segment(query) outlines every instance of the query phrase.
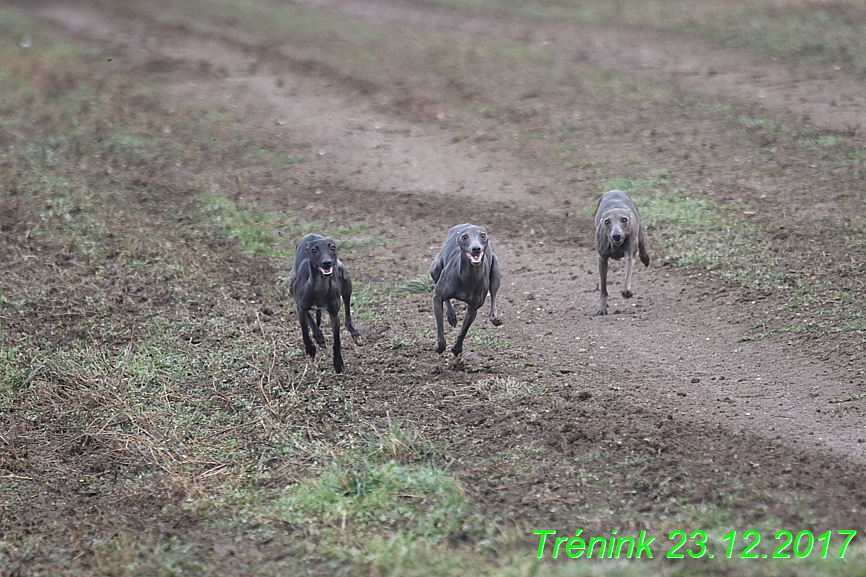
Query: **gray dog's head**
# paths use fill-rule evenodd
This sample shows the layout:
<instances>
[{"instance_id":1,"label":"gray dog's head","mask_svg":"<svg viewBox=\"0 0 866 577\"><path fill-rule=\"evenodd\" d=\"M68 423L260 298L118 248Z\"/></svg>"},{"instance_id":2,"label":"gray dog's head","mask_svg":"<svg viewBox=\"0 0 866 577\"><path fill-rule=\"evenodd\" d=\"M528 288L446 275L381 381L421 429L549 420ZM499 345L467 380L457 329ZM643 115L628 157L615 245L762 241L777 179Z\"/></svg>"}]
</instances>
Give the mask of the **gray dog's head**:
<instances>
[{"instance_id":1,"label":"gray dog's head","mask_svg":"<svg viewBox=\"0 0 866 577\"><path fill-rule=\"evenodd\" d=\"M333 272L334 268L337 263L337 248L333 240L325 238L309 241L305 248L305 252L310 261L311 270L318 269L323 276L330 276Z\"/></svg>"},{"instance_id":2,"label":"gray dog's head","mask_svg":"<svg viewBox=\"0 0 866 577\"><path fill-rule=\"evenodd\" d=\"M605 211L601 216L598 233L600 237L602 232L609 240L613 247L620 247L626 240L630 232L633 216L629 208L617 207Z\"/></svg>"},{"instance_id":3,"label":"gray dog's head","mask_svg":"<svg viewBox=\"0 0 866 577\"><path fill-rule=\"evenodd\" d=\"M486 251L488 247L488 237L486 229L480 226L471 225L459 231L457 238L458 245L461 251L469 260L472 265L479 265L483 262Z\"/></svg>"}]
</instances>

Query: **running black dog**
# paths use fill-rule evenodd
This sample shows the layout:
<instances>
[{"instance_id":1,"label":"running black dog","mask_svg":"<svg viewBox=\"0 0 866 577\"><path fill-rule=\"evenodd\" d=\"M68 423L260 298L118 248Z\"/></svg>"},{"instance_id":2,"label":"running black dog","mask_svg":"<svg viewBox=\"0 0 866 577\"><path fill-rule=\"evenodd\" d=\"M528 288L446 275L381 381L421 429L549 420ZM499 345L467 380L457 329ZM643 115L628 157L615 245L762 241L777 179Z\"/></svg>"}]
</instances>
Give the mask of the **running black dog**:
<instances>
[{"instance_id":1,"label":"running black dog","mask_svg":"<svg viewBox=\"0 0 866 577\"><path fill-rule=\"evenodd\" d=\"M343 264L337 257L337 247L333 240L317 234L308 234L300 240L296 247L296 255L289 282L291 295L294 299L301 328L306 353L312 358L317 353L309 334L311 329L316 342L323 348L326 344L320 327L322 307L327 309L330 318L333 340L333 365L336 373L342 373L344 365L341 350L339 318L340 299L345 303L345 325L356 344L360 345L360 335L352 324L350 305L352 285L348 272ZM311 314L314 309L316 313L315 322L311 323Z\"/></svg>"},{"instance_id":2,"label":"running black dog","mask_svg":"<svg viewBox=\"0 0 866 577\"><path fill-rule=\"evenodd\" d=\"M625 275L622 296L627 299L633 296L631 287L635 256L639 253L639 258L645 266L649 265L650 260L645 247L640 218L634 203L627 193L619 190L612 190L605 193L599 198L595 215L600 282L600 301L597 315L607 315L607 283L608 261L611 257L616 260L625 257Z\"/></svg>"},{"instance_id":3,"label":"running black dog","mask_svg":"<svg viewBox=\"0 0 866 577\"><path fill-rule=\"evenodd\" d=\"M490 322L497 326L503 324L497 315L495 301L497 292L500 286L501 276L498 261L488 240L487 231L482 227L466 223L453 227L448 233L440 251L434 259L429 268L430 275L436 284L433 300L433 309L437 327L437 353L441 354L446 348L443 319L443 304L446 311L449 324L453 327L457 325L457 316L449 299L455 298L467 303L467 309L460 332L451 349L452 353L456 356L462 352L464 339L477 314L478 309L483 305L489 291L491 299Z\"/></svg>"}]
</instances>

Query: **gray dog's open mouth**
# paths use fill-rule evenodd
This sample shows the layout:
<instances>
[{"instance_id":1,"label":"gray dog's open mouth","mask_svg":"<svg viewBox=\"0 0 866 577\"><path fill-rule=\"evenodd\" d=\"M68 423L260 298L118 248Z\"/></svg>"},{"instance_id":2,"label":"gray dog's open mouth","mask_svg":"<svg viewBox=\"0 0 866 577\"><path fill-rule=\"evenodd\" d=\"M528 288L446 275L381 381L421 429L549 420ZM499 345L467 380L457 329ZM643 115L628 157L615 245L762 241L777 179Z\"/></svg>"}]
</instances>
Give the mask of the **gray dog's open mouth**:
<instances>
[{"instance_id":1,"label":"gray dog's open mouth","mask_svg":"<svg viewBox=\"0 0 866 577\"><path fill-rule=\"evenodd\" d=\"M481 253L473 254L469 252L465 252L471 263L474 265L482 264L481 263L483 260L484 255L484 251L479 252Z\"/></svg>"},{"instance_id":2,"label":"gray dog's open mouth","mask_svg":"<svg viewBox=\"0 0 866 577\"><path fill-rule=\"evenodd\" d=\"M329 276L331 275L333 271L333 267L329 267L325 268L326 267L319 267L321 272L324 276Z\"/></svg>"}]
</instances>

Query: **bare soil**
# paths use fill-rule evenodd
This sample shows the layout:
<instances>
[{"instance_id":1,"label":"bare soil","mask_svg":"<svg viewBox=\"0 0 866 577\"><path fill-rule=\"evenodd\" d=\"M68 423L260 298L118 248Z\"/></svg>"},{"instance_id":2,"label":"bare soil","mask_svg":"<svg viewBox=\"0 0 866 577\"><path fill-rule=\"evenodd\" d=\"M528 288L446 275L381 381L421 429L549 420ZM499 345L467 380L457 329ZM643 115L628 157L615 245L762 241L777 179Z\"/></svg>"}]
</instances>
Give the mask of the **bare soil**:
<instances>
[{"instance_id":1,"label":"bare soil","mask_svg":"<svg viewBox=\"0 0 866 577\"><path fill-rule=\"evenodd\" d=\"M864 400L829 402L864 391L861 337L849 337L842 351L828 337L784 333L753 341L741 340L746 329L777 306L770 295L749 293L696 271L673 268L653 254L653 231L648 236L652 265L635 273L635 298L625 301L612 291L610 316L596 318L597 272L590 207L598 187L562 168L485 137L495 124L468 126L449 121L448 106L460 93L430 93L421 69L402 86L370 85L347 71L333 70L289 45L259 45L230 26L166 26L152 20L99 10L79 1L34 6L31 12L74 37L102 45L114 67L164 81L166 105L220 104L243 116L250 136L274 146L307 153L314 160L303 166L311 186L288 195L279 188L250 187L245 196L261 204L315 218L368 222L384 227L394 241L362 261L348 263L357 279L402 282L423 276L448 227L467 220L488 227L504 271L499 328L479 320L471 332L508 341L508 346L468 345L460 362L435 355L429 295L415 295L396 300L386 323L355 323L368 340L366 348L346 346L342 393L365 399L364 410L371 420L390 415L417 423L456 459L454 469L469 491L524 524L561 527L583 521L600 529L612 526L649 527L687 504L719 504L748 520L775 518L792 527L811 522L833 528L861 528L866 520ZM543 45L557 55L674 83L684 93L694 91L863 142L866 137L866 83L835 70L808 69L674 35L619 27L544 22L522 17L463 12L400 0L309 0L310 5L400 27L452 31L466 35L513 39ZM673 158L689 124L660 128L656 142L647 144L626 131L615 138L604 129L630 124L632 115L598 104L582 117L602 128L588 146L618 146L629 139L652 158ZM672 169L677 180L715 199L741 198L761 208L763 183L708 182L707 167L676 157ZM567 113L569 105L542 91L538 97L507 96L518 110L534 112L507 119L513 129L527 130ZM476 384L495 375L530 383L544 394L494 399L478 394ZM641 474L627 475L608 465L646 459ZM797 180L808 165L789 163L780 180ZM740 152L733 144L718 141L720 163ZM277 309L277 322L293 323L289 307ZM794 235L780 249L794 254L801 239ZM696 126L701 138L714 141L710 126ZM611 282L617 290L623 270L614 265ZM400 348L376 346L376 340L405 342ZM607 471L603 480L587 481L595 469Z\"/></svg>"}]
</instances>

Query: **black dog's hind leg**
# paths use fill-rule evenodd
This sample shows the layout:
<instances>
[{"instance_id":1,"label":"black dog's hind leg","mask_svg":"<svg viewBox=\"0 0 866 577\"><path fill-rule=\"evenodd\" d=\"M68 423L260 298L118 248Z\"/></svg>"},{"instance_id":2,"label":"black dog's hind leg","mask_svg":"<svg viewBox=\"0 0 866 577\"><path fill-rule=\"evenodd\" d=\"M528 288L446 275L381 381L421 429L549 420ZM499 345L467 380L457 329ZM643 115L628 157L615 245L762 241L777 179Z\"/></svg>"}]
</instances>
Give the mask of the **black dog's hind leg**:
<instances>
[{"instance_id":1,"label":"black dog's hind leg","mask_svg":"<svg viewBox=\"0 0 866 577\"><path fill-rule=\"evenodd\" d=\"M307 311L298 308L297 312L301 328L305 351L311 358L314 358L316 353L316 348L310 337L310 325L312 320Z\"/></svg>"},{"instance_id":2,"label":"black dog's hind leg","mask_svg":"<svg viewBox=\"0 0 866 577\"><path fill-rule=\"evenodd\" d=\"M312 333L314 339L318 345L324 347L326 342L320 327L321 321L321 310L317 308L315 318L315 322L310 322L310 326ZM309 310L309 317L311 321L312 321L313 312Z\"/></svg>"},{"instance_id":3,"label":"black dog's hind leg","mask_svg":"<svg viewBox=\"0 0 866 577\"><path fill-rule=\"evenodd\" d=\"M471 325L476 317L478 309L468 306L467 311L464 317L460 332L451 349L452 352L455 357L461 354L465 337Z\"/></svg>"},{"instance_id":4,"label":"black dog's hind leg","mask_svg":"<svg viewBox=\"0 0 866 577\"><path fill-rule=\"evenodd\" d=\"M351 309L350 305L352 290L352 283L349 277L341 271L342 280L341 289L341 294L343 302L345 306L345 327L349 332L355 344L361 346L361 342L360 335L353 325L351 318Z\"/></svg>"},{"instance_id":5,"label":"black dog's hind leg","mask_svg":"<svg viewBox=\"0 0 866 577\"><path fill-rule=\"evenodd\" d=\"M339 307L339 301L335 301L335 304L328 308L330 319L333 341L333 363L335 372L339 374L343 371L344 364L341 352L340 330Z\"/></svg>"}]
</instances>

